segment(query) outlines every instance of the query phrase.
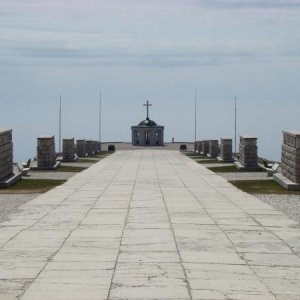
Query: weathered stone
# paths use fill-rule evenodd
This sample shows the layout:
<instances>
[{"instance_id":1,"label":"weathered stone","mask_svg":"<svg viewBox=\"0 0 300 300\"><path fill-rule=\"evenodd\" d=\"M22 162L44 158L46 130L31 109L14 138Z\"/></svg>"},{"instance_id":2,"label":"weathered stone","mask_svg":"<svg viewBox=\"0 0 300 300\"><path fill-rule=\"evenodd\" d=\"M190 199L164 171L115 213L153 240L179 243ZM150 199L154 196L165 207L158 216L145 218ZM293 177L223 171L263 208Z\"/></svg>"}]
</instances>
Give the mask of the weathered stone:
<instances>
[{"instance_id":1,"label":"weathered stone","mask_svg":"<svg viewBox=\"0 0 300 300\"><path fill-rule=\"evenodd\" d=\"M202 140L202 149L201 153L204 155L207 155L209 152L209 140Z\"/></svg>"},{"instance_id":2,"label":"weathered stone","mask_svg":"<svg viewBox=\"0 0 300 300\"><path fill-rule=\"evenodd\" d=\"M232 154L232 139L228 138L221 138L220 151L220 159L225 162L231 162L233 161Z\"/></svg>"},{"instance_id":3,"label":"weathered stone","mask_svg":"<svg viewBox=\"0 0 300 300\"><path fill-rule=\"evenodd\" d=\"M86 149L86 142L83 138L83 140L77 140L76 146L77 154L80 157L86 157L87 154Z\"/></svg>"},{"instance_id":4,"label":"weathered stone","mask_svg":"<svg viewBox=\"0 0 300 300\"><path fill-rule=\"evenodd\" d=\"M208 156L212 158L216 158L218 156L219 152L218 140L210 140L209 143L209 151Z\"/></svg>"},{"instance_id":5,"label":"weathered stone","mask_svg":"<svg viewBox=\"0 0 300 300\"><path fill-rule=\"evenodd\" d=\"M85 141L86 149L86 153L89 155L87 156L92 156L94 155L93 148L93 141L91 140L87 140Z\"/></svg>"},{"instance_id":6,"label":"weathered stone","mask_svg":"<svg viewBox=\"0 0 300 300\"><path fill-rule=\"evenodd\" d=\"M240 136L239 158L239 162L246 168L256 168L257 166L257 139L256 137L248 136Z\"/></svg>"},{"instance_id":7,"label":"weathered stone","mask_svg":"<svg viewBox=\"0 0 300 300\"><path fill-rule=\"evenodd\" d=\"M69 138L71 139L63 139L63 160L67 162L71 162L75 160L76 157L75 150L74 138Z\"/></svg>"},{"instance_id":8,"label":"weathered stone","mask_svg":"<svg viewBox=\"0 0 300 300\"><path fill-rule=\"evenodd\" d=\"M300 132L283 132L283 136L282 157L282 165L281 163L282 170L282 174L287 178L296 183L300 183Z\"/></svg>"},{"instance_id":9,"label":"weathered stone","mask_svg":"<svg viewBox=\"0 0 300 300\"><path fill-rule=\"evenodd\" d=\"M53 169L56 164L56 163L55 141L54 136L42 136L37 139L37 165L39 169Z\"/></svg>"}]
</instances>

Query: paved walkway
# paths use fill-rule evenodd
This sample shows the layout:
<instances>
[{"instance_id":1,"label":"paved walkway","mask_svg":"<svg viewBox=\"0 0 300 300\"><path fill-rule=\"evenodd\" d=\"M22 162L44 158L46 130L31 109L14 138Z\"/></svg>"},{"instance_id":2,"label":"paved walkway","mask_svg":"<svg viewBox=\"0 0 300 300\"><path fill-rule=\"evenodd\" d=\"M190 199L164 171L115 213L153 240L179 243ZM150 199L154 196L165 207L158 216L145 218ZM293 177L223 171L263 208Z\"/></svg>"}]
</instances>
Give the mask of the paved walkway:
<instances>
[{"instance_id":1,"label":"paved walkway","mask_svg":"<svg viewBox=\"0 0 300 300\"><path fill-rule=\"evenodd\" d=\"M300 299L300 233L299 224L252 196L246 194L233 187L224 179L177 152L157 151L130 151L118 152L73 177L65 184L25 204L22 211L0 225L0 300L19 299L26 300L87 299L198 299L293 300Z\"/></svg>"}]
</instances>

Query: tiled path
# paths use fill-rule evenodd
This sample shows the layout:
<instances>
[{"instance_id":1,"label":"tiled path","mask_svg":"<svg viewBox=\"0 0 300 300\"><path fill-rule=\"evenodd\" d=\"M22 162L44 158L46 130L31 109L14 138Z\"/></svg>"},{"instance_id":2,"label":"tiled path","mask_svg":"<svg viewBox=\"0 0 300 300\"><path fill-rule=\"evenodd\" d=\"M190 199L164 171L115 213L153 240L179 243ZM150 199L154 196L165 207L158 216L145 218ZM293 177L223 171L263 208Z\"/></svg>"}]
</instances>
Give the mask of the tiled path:
<instances>
[{"instance_id":1,"label":"tiled path","mask_svg":"<svg viewBox=\"0 0 300 300\"><path fill-rule=\"evenodd\" d=\"M236 189L225 180L176 151L120 151L72 178L65 184L27 203L21 212L2 224L0 230L0 299L44 300L137 299L195 299L296 300L300 299L300 230L298 224L259 200Z\"/></svg>"}]
</instances>

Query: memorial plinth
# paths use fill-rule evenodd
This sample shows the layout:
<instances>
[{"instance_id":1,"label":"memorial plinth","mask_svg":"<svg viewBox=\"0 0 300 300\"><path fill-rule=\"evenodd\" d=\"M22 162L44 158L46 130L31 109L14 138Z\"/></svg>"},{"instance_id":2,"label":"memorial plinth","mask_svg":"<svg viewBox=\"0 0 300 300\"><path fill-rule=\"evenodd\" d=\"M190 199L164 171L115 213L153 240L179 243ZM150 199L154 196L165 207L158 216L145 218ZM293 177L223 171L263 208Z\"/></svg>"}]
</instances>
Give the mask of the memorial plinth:
<instances>
[{"instance_id":1,"label":"memorial plinth","mask_svg":"<svg viewBox=\"0 0 300 300\"><path fill-rule=\"evenodd\" d=\"M7 187L13 184L21 178L21 173L18 173L14 174L13 169L13 151L12 134L12 130L10 129L0 129L0 187Z\"/></svg>"},{"instance_id":2,"label":"memorial plinth","mask_svg":"<svg viewBox=\"0 0 300 300\"><path fill-rule=\"evenodd\" d=\"M195 141L194 144L194 152L198 154L202 151L202 141Z\"/></svg>"},{"instance_id":3,"label":"memorial plinth","mask_svg":"<svg viewBox=\"0 0 300 300\"><path fill-rule=\"evenodd\" d=\"M93 141L92 144L92 149L94 153L95 154L99 153L98 148L98 142L97 141Z\"/></svg>"},{"instance_id":4,"label":"memorial plinth","mask_svg":"<svg viewBox=\"0 0 300 300\"><path fill-rule=\"evenodd\" d=\"M257 163L257 138L252 136L240 136L239 155L239 161L235 162L235 166L239 169L246 169L252 170L259 169L259 167Z\"/></svg>"},{"instance_id":5,"label":"memorial plinth","mask_svg":"<svg viewBox=\"0 0 300 300\"><path fill-rule=\"evenodd\" d=\"M201 148L202 148L200 152L202 155L207 155L209 152L209 140L203 140L201 143Z\"/></svg>"},{"instance_id":6,"label":"memorial plinth","mask_svg":"<svg viewBox=\"0 0 300 300\"><path fill-rule=\"evenodd\" d=\"M232 139L230 138L221 138L220 149L220 154L218 158L218 160L224 162L229 162L227 163L233 162L232 151Z\"/></svg>"},{"instance_id":7,"label":"memorial plinth","mask_svg":"<svg viewBox=\"0 0 300 300\"><path fill-rule=\"evenodd\" d=\"M77 155L80 157L85 157L87 156L86 147L86 142L83 138L83 140L77 140L76 146L77 150Z\"/></svg>"},{"instance_id":8,"label":"memorial plinth","mask_svg":"<svg viewBox=\"0 0 300 300\"><path fill-rule=\"evenodd\" d=\"M281 157L281 174L275 174L274 179L282 186L287 189L294 190L300 190L300 132L292 132L285 131L287 132L283 132L282 156Z\"/></svg>"},{"instance_id":9,"label":"memorial plinth","mask_svg":"<svg viewBox=\"0 0 300 300\"><path fill-rule=\"evenodd\" d=\"M206 155L211 158L215 158L217 157L219 153L218 140L210 140L209 143L209 153Z\"/></svg>"},{"instance_id":10,"label":"memorial plinth","mask_svg":"<svg viewBox=\"0 0 300 300\"><path fill-rule=\"evenodd\" d=\"M71 138L67 139L63 139L63 161L68 162L73 162L75 161L77 157L75 151L75 147L74 138Z\"/></svg>"},{"instance_id":11,"label":"memorial plinth","mask_svg":"<svg viewBox=\"0 0 300 300\"><path fill-rule=\"evenodd\" d=\"M42 136L37 138L37 165L38 169L44 170L48 170L55 169L61 164L58 162L56 162L55 141L54 136Z\"/></svg>"},{"instance_id":12,"label":"memorial plinth","mask_svg":"<svg viewBox=\"0 0 300 300\"><path fill-rule=\"evenodd\" d=\"M94 155L93 148L93 141L91 140L86 140L86 151L88 155L88 156L92 156Z\"/></svg>"}]
</instances>

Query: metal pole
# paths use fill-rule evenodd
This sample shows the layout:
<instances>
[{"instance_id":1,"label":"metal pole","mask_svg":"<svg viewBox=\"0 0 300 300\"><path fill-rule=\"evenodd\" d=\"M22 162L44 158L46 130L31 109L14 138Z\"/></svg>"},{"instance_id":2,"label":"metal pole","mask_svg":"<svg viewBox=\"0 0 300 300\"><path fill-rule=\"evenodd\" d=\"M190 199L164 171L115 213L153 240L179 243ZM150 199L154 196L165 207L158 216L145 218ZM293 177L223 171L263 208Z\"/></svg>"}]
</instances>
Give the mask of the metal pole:
<instances>
[{"instance_id":1,"label":"metal pole","mask_svg":"<svg viewBox=\"0 0 300 300\"><path fill-rule=\"evenodd\" d=\"M59 152L60 154L62 150L61 149L61 126L62 128L61 120L62 114L61 116L62 110L61 112L62 108L61 110L62 106L62 100L60 95L60 99L59 112Z\"/></svg>"},{"instance_id":2,"label":"metal pole","mask_svg":"<svg viewBox=\"0 0 300 300\"><path fill-rule=\"evenodd\" d=\"M102 111L101 112L102 108L102 93L100 90L100 94L99 107L99 142L101 142L101 119L102 115L101 117Z\"/></svg>"},{"instance_id":3,"label":"metal pole","mask_svg":"<svg viewBox=\"0 0 300 300\"><path fill-rule=\"evenodd\" d=\"M197 89L195 92L195 134L194 139L196 142L197 138Z\"/></svg>"},{"instance_id":4,"label":"metal pole","mask_svg":"<svg viewBox=\"0 0 300 300\"><path fill-rule=\"evenodd\" d=\"M237 153L237 148L236 150L237 146L237 98L235 95L235 153Z\"/></svg>"}]
</instances>

